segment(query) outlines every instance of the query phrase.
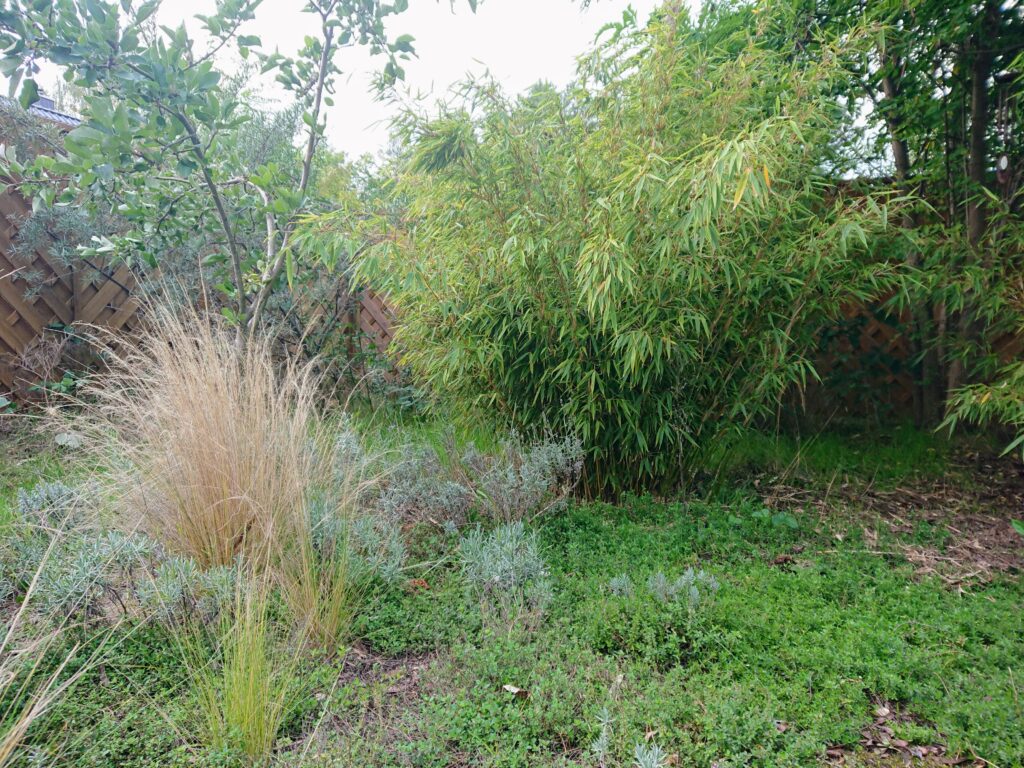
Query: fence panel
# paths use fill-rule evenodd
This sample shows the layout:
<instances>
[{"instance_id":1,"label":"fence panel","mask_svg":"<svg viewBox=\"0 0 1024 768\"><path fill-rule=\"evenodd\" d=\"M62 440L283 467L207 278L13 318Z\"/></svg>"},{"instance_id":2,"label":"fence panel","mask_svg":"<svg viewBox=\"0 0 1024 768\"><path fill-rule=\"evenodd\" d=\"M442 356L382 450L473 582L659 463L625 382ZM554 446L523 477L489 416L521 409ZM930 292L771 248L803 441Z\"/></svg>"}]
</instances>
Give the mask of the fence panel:
<instances>
[{"instance_id":1,"label":"fence panel","mask_svg":"<svg viewBox=\"0 0 1024 768\"><path fill-rule=\"evenodd\" d=\"M115 330L130 327L138 309L138 301L130 294L135 281L126 266L114 269L101 264L87 264L74 268L53 257L48 248L38 248L31 253L15 255L14 245L20 225L31 213L31 204L13 189L0 193L0 391L25 397L32 385L47 377L56 363L47 352L60 353L51 329L83 324L106 326Z\"/></svg>"}]
</instances>

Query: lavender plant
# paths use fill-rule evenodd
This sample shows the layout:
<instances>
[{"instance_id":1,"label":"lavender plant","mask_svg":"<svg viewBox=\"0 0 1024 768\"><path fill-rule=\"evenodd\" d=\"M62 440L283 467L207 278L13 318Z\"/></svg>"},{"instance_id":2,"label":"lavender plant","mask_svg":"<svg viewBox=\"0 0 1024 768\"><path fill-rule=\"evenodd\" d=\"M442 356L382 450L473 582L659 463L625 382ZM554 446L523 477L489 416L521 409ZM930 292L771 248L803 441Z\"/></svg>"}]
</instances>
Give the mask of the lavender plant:
<instances>
[{"instance_id":1,"label":"lavender plant","mask_svg":"<svg viewBox=\"0 0 1024 768\"><path fill-rule=\"evenodd\" d=\"M78 513L81 508L80 501L81 495L79 490L59 481L45 482L38 483L30 489L18 489L16 504L16 514L20 519L50 528L62 528L72 526L80 521Z\"/></svg>"},{"instance_id":2,"label":"lavender plant","mask_svg":"<svg viewBox=\"0 0 1024 768\"><path fill-rule=\"evenodd\" d=\"M99 554L98 549L87 542L77 541L73 545L62 547L54 552L50 559L39 573L35 595L35 609L44 616L81 616L89 619L96 614L105 591L105 564Z\"/></svg>"},{"instance_id":3,"label":"lavender plant","mask_svg":"<svg viewBox=\"0 0 1024 768\"><path fill-rule=\"evenodd\" d=\"M243 571L243 563L238 559L233 566L216 566L200 573L199 580L200 590L200 596L197 602L197 608L201 617L211 622L216 618L224 614L237 604L238 591L242 582L241 575Z\"/></svg>"},{"instance_id":4,"label":"lavender plant","mask_svg":"<svg viewBox=\"0 0 1024 768\"><path fill-rule=\"evenodd\" d=\"M367 576L378 576L389 583L400 580L402 567L406 564L407 553L405 543L397 526L377 516L366 515L356 519L352 526L352 534L348 542L350 551L357 568L357 573L361 572Z\"/></svg>"},{"instance_id":5,"label":"lavender plant","mask_svg":"<svg viewBox=\"0 0 1024 768\"><path fill-rule=\"evenodd\" d=\"M651 574L644 583L636 585L627 574L617 575L607 582L604 589L594 594L585 607L580 609L580 632L595 650L605 653L644 659L660 668L666 668L699 656L714 631L711 621L714 615L707 610L721 586L713 575L701 570L689 568L674 579L659 571Z\"/></svg>"},{"instance_id":6,"label":"lavender plant","mask_svg":"<svg viewBox=\"0 0 1024 768\"><path fill-rule=\"evenodd\" d=\"M40 482L31 489L19 489L16 499L15 515L4 543L0 569L9 596L27 588L33 577L37 579L33 609L37 614L50 615L93 614L104 591L105 581L103 553L92 541L82 536L81 524L84 506L82 491L61 482Z\"/></svg>"},{"instance_id":7,"label":"lavender plant","mask_svg":"<svg viewBox=\"0 0 1024 768\"><path fill-rule=\"evenodd\" d=\"M663 572L658 572L649 577L647 584L648 589L660 602L667 603L685 600L688 606L692 609L698 608L702 602L706 602L715 596L719 588L719 584L716 578L702 570L695 570L691 567L675 580L670 582Z\"/></svg>"},{"instance_id":8,"label":"lavender plant","mask_svg":"<svg viewBox=\"0 0 1024 768\"><path fill-rule=\"evenodd\" d=\"M41 616L73 616L95 621L112 609L126 615L132 611L164 621L176 621L197 614L208 619L216 616L233 598L236 568L217 568L203 572L193 559L169 554L155 541L145 535L114 530L99 530L82 524L91 498L88 488L75 488L59 482L47 482L18 492L15 519L0 551L0 595L9 597L24 589L38 571L33 602L34 611Z\"/></svg>"},{"instance_id":9,"label":"lavender plant","mask_svg":"<svg viewBox=\"0 0 1024 768\"><path fill-rule=\"evenodd\" d=\"M462 462L479 473L479 488L493 518L506 522L525 519L560 506L576 486L583 469L584 454L581 441L574 437L557 438L549 437L534 445L527 446L519 434L514 432L512 436L503 442L497 456L485 457L472 447Z\"/></svg>"},{"instance_id":10,"label":"lavender plant","mask_svg":"<svg viewBox=\"0 0 1024 768\"><path fill-rule=\"evenodd\" d=\"M536 532L527 530L521 521L500 525L488 533L477 527L463 537L460 547L463 574L474 596L480 601L485 618L495 618L510 628L523 621L528 627L535 625L542 616L552 596L551 582L537 540Z\"/></svg>"},{"instance_id":11,"label":"lavender plant","mask_svg":"<svg viewBox=\"0 0 1024 768\"><path fill-rule=\"evenodd\" d=\"M607 707L603 707L598 716L600 727L598 737L590 744L590 750L598 764L599 768L605 768L611 752L611 746L612 726L614 721Z\"/></svg>"},{"instance_id":12,"label":"lavender plant","mask_svg":"<svg viewBox=\"0 0 1024 768\"><path fill-rule=\"evenodd\" d=\"M668 763L668 756L660 746L653 742L649 744L638 742L634 748L634 768L664 768Z\"/></svg>"},{"instance_id":13,"label":"lavender plant","mask_svg":"<svg viewBox=\"0 0 1024 768\"><path fill-rule=\"evenodd\" d=\"M350 520L336 513L337 506L327 498L318 498L310 504L311 529L313 534L313 541L320 558L345 557L354 577L361 582L378 577L390 583L398 580L407 557L405 542L396 523L372 512L362 513Z\"/></svg>"},{"instance_id":14,"label":"lavender plant","mask_svg":"<svg viewBox=\"0 0 1024 768\"><path fill-rule=\"evenodd\" d=\"M458 524L464 520L474 500L474 495L470 489L453 478L450 471L445 468L435 450L429 447L416 447L403 445L401 457L387 473L387 481L380 495L379 508L386 517L396 521L405 519L430 520L440 523L450 520Z\"/></svg>"},{"instance_id":15,"label":"lavender plant","mask_svg":"<svg viewBox=\"0 0 1024 768\"><path fill-rule=\"evenodd\" d=\"M428 446L403 446L399 460L386 471L387 479L379 499L379 508L384 515L394 520L429 520L439 525L458 528L466 519L471 508L475 506L494 521L507 522L528 519L562 504L578 483L583 467L583 446L576 438L547 438L530 446L514 432L493 455L483 454L472 442L459 457L452 435L448 436L448 461L443 461L435 449Z\"/></svg>"},{"instance_id":16,"label":"lavender plant","mask_svg":"<svg viewBox=\"0 0 1024 768\"><path fill-rule=\"evenodd\" d=\"M201 571L195 561L190 557L171 556L162 560L157 566L151 578L145 580L139 585L138 598L143 612L165 622L171 623L194 613L199 598L198 589Z\"/></svg>"},{"instance_id":17,"label":"lavender plant","mask_svg":"<svg viewBox=\"0 0 1024 768\"><path fill-rule=\"evenodd\" d=\"M621 575L616 576L609 580L608 584L608 588L612 595L619 597L632 597L634 593L634 587L631 579L626 573Z\"/></svg>"},{"instance_id":18,"label":"lavender plant","mask_svg":"<svg viewBox=\"0 0 1024 768\"><path fill-rule=\"evenodd\" d=\"M29 582L42 561L48 545L48 539L33 526L28 525L22 520L16 518L3 542L2 555L0 559L4 580L9 582L14 591L24 588Z\"/></svg>"}]
</instances>

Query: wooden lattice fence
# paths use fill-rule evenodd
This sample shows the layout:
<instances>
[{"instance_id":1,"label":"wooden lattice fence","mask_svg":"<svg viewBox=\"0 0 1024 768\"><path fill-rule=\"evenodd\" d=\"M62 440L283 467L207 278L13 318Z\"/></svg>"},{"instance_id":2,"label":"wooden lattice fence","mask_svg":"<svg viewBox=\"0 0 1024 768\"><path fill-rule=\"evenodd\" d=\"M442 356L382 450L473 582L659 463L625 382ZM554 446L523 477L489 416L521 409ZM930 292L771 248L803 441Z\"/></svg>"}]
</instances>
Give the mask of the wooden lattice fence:
<instances>
[{"instance_id":1,"label":"wooden lattice fence","mask_svg":"<svg viewBox=\"0 0 1024 768\"><path fill-rule=\"evenodd\" d=\"M76 325L101 326L115 330L130 328L140 306L131 293L134 282L131 271L125 266L113 268L100 264L77 263L71 266L54 257L45 245L17 255L15 245L19 228L31 212L31 204L14 190L9 188L0 194L0 395L6 391L22 396L28 393L32 385L49 376L60 350L61 342Z\"/></svg>"},{"instance_id":2,"label":"wooden lattice fence","mask_svg":"<svg viewBox=\"0 0 1024 768\"><path fill-rule=\"evenodd\" d=\"M391 309L382 297L368 288L360 292L355 314L359 330L364 334L367 341L382 352L387 350L392 340L395 318Z\"/></svg>"},{"instance_id":3,"label":"wooden lattice fence","mask_svg":"<svg viewBox=\"0 0 1024 768\"><path fill-rule=\"evenodd\" d=\"M817 397L832 401L833 406L845 401L848 406L857 407L853 401L865 398L902 413L911 407L914 395L914 378L911 371L910 348L905 332L910 318L886 312L883 304L852 304L845 307L842 319L822 330L822 345L816 366L824 381L824 387L812 387Z\"/></svg>"}]
</instances>

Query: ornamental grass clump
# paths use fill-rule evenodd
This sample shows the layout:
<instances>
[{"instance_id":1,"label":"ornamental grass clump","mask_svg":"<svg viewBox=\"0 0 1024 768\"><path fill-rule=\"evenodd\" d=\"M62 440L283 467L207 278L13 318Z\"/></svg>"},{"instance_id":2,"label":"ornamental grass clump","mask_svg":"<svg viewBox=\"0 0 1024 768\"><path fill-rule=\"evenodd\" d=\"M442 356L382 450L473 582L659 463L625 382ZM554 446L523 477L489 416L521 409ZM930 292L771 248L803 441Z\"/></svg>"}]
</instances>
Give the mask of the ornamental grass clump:
<instances>
[{"instance_id":1,"label":"ornamental grass clump","mask_svg":"<svg viewBox=\"0 0 1024 768\"><path fill-rule=\"evenodd\" d=\"M108 493L122 528L142 531L199 571L234 566L238 559L268 576L308 638L325 647L335 647L347 632L358 594L350 570L349 546L337 540L325 548L318 528L335 519L347 530L373 480L365 470L366 460L339 462L335 437L318 411L318 381L313 364L275 358L271 338L256 333L240 339L236 332L195 311L150 307L147 328L132 343L112 342L106 348L110 368L87 387L85 411L77 430L86 437L89 460L107 467ZM174 584L175 579L158 574L158 583Z\"/></svg>"},{"instance_id":2,"label":"ornamental grass clump","mask_svg":"<svg viewBox=\"0 0 1024 768\"><path fill-rule=\"evenodd\" d=\"M316 484L326 475L325 433L316 414L316 379L310 366L275 362L269 337L253 335L240 342L233 332L194 312L152 308L150 323L134 344L108 346L109 370L87 388L92 401L85 424L94 446L105 454L117 489L124 489L121 508L126 524L140 528L174 552L192 557L200 567L230 565L238 554L264 559L275 535L292 527Z\"/></svg>"},{"instance_id":3,"label":"ornamental grass clump","mask_svg":"<svg viewBox=\"0 0 1024 768\"><path fill-rule=\"evenodd\" d=\"M271 754L284 721L295 701L297 677L301 661L301 634L291 637L272 621L273 585L263 577L248 572L236 581L231 610L225 612L212 634L202 625L180 635L183 660L197 698L200 738L205 745L225 754L242 756L251 764L263 764Z\"/></svg>"}]
</instances>

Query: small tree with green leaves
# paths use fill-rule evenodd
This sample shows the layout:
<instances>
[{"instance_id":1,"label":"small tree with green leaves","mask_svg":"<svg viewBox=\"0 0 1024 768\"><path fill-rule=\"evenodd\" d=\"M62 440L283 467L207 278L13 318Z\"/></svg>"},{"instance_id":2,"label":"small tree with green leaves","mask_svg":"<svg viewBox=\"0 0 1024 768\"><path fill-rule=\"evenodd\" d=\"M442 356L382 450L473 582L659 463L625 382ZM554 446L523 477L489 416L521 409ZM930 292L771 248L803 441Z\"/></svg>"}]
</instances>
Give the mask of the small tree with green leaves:
<instances>
[{"instance_id":1,"label":"small tree with green leaves","mask_svg":"<svg viewBox=\"0 0 1024 768\"><path fill-rule=\"evenodd\" d=\"M261 40L241 32L254 15L261 0L221 0L214 15L198 16L206 42L202 47L183 24L175 28L155 24L161 0L46 0L1 0L0 5L0 68L27 106L39 93L35 78L42 60L62 66L65 79L84 90L84 123L66 136L64 155L41 155L27 163L8 156L4 169L43 206L88 205L106 213L115 212L124 223L118 232L97 240L90 250L155 267L164 255L184 248L215 268L218 287L226 297L224 313L241 328L259 325L274 289L297 270L291 240L297 219L311 209L312 179L338 72L337 53L347 46L362 45L386 59L379 79L385 84L403 77L401 62L412 54L411 36L388 37L384 20L406 9L408 0L309 0L300 10L317 18L318 30L294 57L260 52ZM257 112L239 99L240 83L219 71L217 55L234 46L244 60L253 58L294 97L304 134L298 146L270 157L247 157L239 148L239 135Z\"/></svg>"}]
</instances>

